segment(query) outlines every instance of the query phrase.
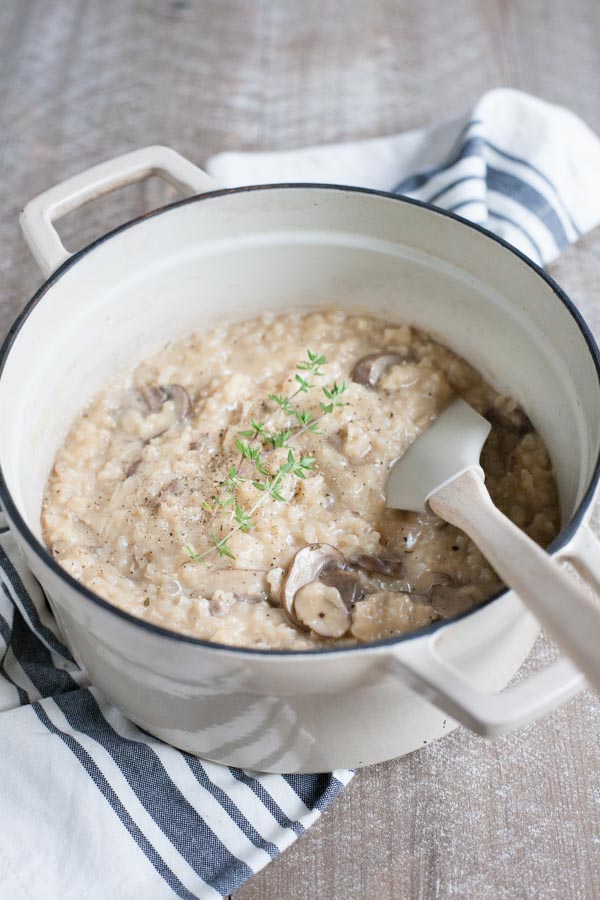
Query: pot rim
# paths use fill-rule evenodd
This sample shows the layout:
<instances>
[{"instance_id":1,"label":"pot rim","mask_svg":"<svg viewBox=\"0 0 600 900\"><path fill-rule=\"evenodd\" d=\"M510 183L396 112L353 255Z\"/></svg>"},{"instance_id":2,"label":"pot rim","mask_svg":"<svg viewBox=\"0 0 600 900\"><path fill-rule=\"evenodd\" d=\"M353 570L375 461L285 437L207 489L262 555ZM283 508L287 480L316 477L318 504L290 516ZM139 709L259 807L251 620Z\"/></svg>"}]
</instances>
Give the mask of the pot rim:
<instances>
[{"instance_id":1,"label":"pot rim","mask_svg":"<svg viewBox=\"0 0 600 900\"><path fill-rule=\"evenodd\" d=\"M48 291L73 266L89 253L115 236L149 219L186 205L230 195L258 191L299 189L349 192L378 197L422 208L455 221L495 242L530 268L546 283L574 320L585 341L594 363L600 390L600 351L592 332L578 309L554 279L517 248L484 227L457 214L423 201L385 191L337 184L312 182L292 182L246 186L215 190L177 200L128 221L107 232L66 259L37 290L14 321L0 348L0 379L3 373L8 357L22 327ZM504 588L474 608L448 619L441 619L410 633L365 644L303 650L258 649L225 645L170 630L139 618L113 605L79 582L58 564L43 544L35 536L19 511L9 491L0 464L0 501L9 518L29 547L46 566L70 587L97 606L134 626L178 643L197 645L216 652L263 657L292 658L367 652L427 636L478 612L507 594L510 589ZM586 491L572 517L546 550L552 555L569 543L583 521L600 481L600 453Z\"/></svg>"}]
</instances>

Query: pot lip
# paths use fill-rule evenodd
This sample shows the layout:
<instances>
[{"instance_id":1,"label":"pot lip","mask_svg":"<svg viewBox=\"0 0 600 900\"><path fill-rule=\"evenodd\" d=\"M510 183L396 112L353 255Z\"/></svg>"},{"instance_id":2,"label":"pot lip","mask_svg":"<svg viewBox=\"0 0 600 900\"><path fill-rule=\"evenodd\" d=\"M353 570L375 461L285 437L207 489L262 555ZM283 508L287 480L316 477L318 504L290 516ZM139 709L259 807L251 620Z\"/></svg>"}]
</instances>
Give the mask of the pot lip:
<instances>
[{"instance_id":1,"label":"pot lip","mask_svg":"<svg viewBox=\"0 0 600 900\"><path fill-rule=\"evenodd\" d=\"M517 248L484 227L457 214L423 201L385 191L341 184L310 182L287 182L219 189L184 198L158 208L126 222L107 232L69 257L37 290L14 321L0 348L0 379L12 348L22 327L48 291L68 270L96 248L121 233L149 219L186 205L235 194L279 190L322 190L364 194L418 207L453 220L495 242L535 272L548 286L570 314L583 337L594 362L600 390L600 351L592 332L578 309L555 280ZM94 604L131 625L174 642L194 645L220 653L257 657L296 659L371 652L399 645L407 641L429 636L441 629L479 612L508 593L510 589L501 590L477 606L449 619L440 619L416 631L367 644L305 650L262 649L230 646L175 632L139 618L113 605L79 582L58 564L46 548L35 536L21 515L9 491L0 465L0 502L11 522L40 561L71 588ZM587 489L572 517L546 550L552 554L568 544L584 520L600 480L600 453Z\"/></svg>"}]
</instances>

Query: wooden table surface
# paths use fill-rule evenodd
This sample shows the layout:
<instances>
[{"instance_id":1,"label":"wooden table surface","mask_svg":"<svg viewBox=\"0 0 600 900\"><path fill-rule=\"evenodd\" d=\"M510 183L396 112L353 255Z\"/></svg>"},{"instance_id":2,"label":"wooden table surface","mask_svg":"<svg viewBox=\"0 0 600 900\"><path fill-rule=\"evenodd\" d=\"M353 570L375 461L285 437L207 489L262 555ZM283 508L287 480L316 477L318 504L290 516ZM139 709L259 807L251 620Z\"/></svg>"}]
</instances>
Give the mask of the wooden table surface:
<instances>
[{"instance_id":1,"label":"wooden table surface","mask_svg":"<svg viewBox=\"0 0 600 900\"><path fill-rule=\"evenodd\" d=\"M103 159L152 142L167 143L197 162L217 150L280 148L394 132L462 112L488 88L509 84L572 108L600 133L600 2L594 0L357 0L5 0L0 5L1 244L0 327L3 333L41 279L18 231L17 216L23 203L45 188ZM600 703L588 690L554 714L509 736L489 741L462 730L408 757L362 771L310 832L235 895L235 900L343 900L424 898L574 900L600 897ZM61 229L73 250L109 227L162 202L162 188L151 183L131 188L71 216ZM600 233L600 228L566 253L552 270L600 335ZM550 644L540 639L527 666L532 668L550 657Z\"/></svg>"}]
</instances>

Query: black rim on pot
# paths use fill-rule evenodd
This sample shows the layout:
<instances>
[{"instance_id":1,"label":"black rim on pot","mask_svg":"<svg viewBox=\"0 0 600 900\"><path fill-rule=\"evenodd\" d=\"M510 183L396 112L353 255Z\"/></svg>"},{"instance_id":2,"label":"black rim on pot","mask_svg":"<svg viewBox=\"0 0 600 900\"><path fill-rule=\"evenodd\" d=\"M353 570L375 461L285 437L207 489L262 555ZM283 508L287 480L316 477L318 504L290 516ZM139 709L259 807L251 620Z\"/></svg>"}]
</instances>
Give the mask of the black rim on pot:
<instances>
[{"instance_id":1,"label":"black rim on pot","mask_svg":"<svg viewBox=\"0 0 600 900\"><path fill-rule=\"evenodd\" d=\"M164 206L138 217L115 228L71 256L44 282L24 308L11 327L0 349L0 379L14 343L23 325L49 290L74 265L96 248L122 232L146 220L186 205L230 195L257 191L290 189L338 191L371 195L421 208L450 219L481 234L498 244L535 272L549 287L573 318L586 343L594 363L600 390L600 352L591 331L577 308L555 281L540 267L519 250L485 228L456 214L422 201L382 191L342 185L313 183L281 183L217 190L186 198ZM395 645L408 640L425 636L475 613L507 593L506 587L472 609L448 619L440 619L417 631L367 644L307 650L279 650L233 647L174 632L139 618L113 605L79 582L59 565L47 549L34 535L17 508L7 487L3 472L0 466L0 501L10 520L40 560L70 587L101 608L137 627L174 641L197 645L216 651L256 656L311 656L315 655L365 652L374 648ZM594 496L600 477L600 458L599 454L585 495L564 529L557 536L547 549L552 554L567 544L581 523Z\"/></svg>"}]
</instances>

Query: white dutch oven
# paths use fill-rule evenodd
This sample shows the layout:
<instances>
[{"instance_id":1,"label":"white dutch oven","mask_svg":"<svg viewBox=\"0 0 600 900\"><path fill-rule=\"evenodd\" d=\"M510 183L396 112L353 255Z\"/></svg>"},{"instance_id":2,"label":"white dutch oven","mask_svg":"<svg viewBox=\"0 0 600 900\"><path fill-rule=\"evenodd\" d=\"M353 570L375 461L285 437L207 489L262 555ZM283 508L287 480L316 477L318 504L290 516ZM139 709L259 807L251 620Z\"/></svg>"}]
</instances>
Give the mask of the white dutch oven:
<instances>
[{"instance_id":1,"label":"white dutch oven","mask_svg":"<svg viewBox=\"0 0 600 900\"><path fill-rule=\"evenodd\" d=\"M194 329L268 310L307 309L333 303L426 328L469 360L498 388L520 399L547 443L557 471L564 527L551 549L558 557L571 560L597 585L600 581L600 553L586 523L598 479L600 400L598 348L580 316L553 280L500 240L458 217L381 192L325 185L280 185L219 191L209 177L168 148L150 147L101 165L46 192L27 206L21 219L25 236L47 279L13 327L2 350L0 464L0 496L20 548L43 587L74 655L103 693L144 729L183 749L227 764L274 772L319 771L370 764L409 752L451 731L459 720L480 733L498 734L543 714L582 689L583 679L564 658L499 695L532 648L539 626L512 591L504 591L474 611L407 636L363 647L306 653L234 649L167 632L114 608L64 573L41 543L40 508L44 485L56 452L71 421L109 377ZM119 228L70 257L51 224L62 215L101 194L155 173L196 195Z\"/></svg>"}]
</instances>

